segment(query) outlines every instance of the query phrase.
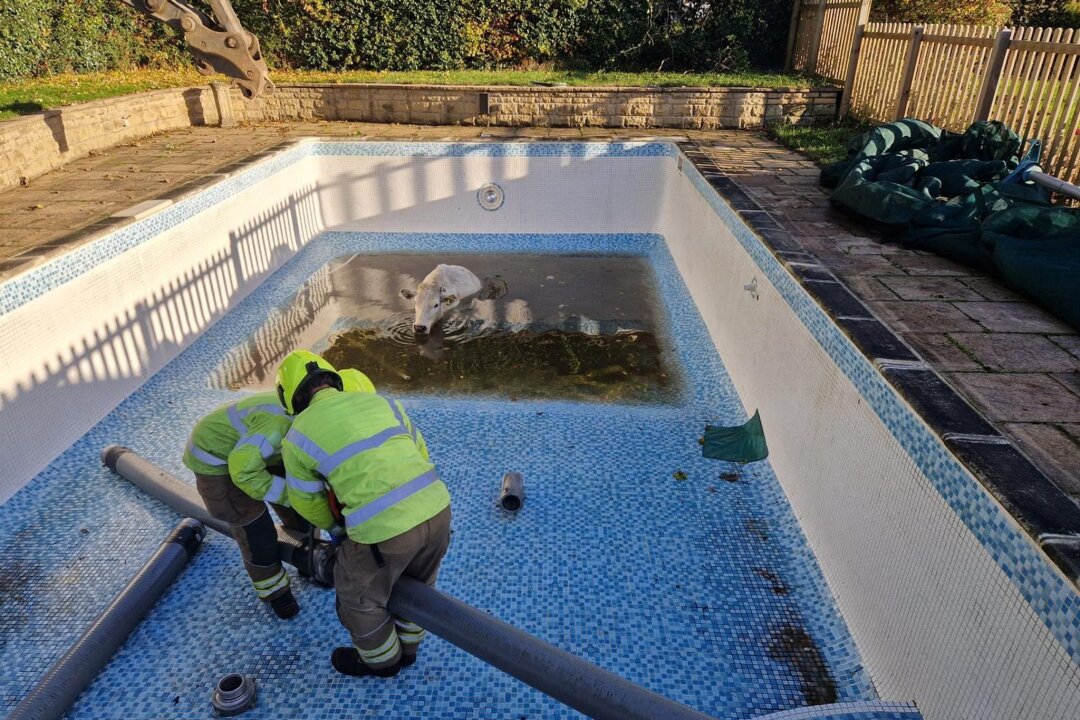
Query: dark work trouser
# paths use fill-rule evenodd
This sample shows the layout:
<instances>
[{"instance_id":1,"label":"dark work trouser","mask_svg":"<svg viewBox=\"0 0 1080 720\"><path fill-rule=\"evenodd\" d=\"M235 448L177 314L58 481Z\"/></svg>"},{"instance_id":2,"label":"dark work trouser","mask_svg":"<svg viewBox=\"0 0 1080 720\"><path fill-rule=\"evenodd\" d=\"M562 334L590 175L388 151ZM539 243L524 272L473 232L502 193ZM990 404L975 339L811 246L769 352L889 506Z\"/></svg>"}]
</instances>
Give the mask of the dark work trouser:
<instances>
[{"instance_id":1,"label":"dark work trouser","mask_svg":"<svg viewBox=\"0 0 1080 720\"><path fill-rule=\"evenodd\" d=\"M276 528L265 503L250 497L234 484L229 475L203 475L196 473L196 486L211 516L230 524L233 535L238 545L247 571L258 596L265 601L269 601L289 591L289 576L280 563ZM303 533L308 531L309 524L289 507L271 504L285 528Z\"/></svg>"},{"instance_id":2,"label":"dark work trouser","mask_svg":"<svg viewBox=\"0 0 1080 720\"><path fill-rule=\"evenodd\" d=\"M348 539L338 548L335 567L336 606L339 619L348 631L362 661L376 669L392 666L404 655L415 655L424 635L423 629L405 619L392 616L386 606L395 583L403 575L434 586L441 561L447 550L450 538L450 509L446 508L435 516L412 529L372 546L358 543Z\"/></svg>"}]
</instances>

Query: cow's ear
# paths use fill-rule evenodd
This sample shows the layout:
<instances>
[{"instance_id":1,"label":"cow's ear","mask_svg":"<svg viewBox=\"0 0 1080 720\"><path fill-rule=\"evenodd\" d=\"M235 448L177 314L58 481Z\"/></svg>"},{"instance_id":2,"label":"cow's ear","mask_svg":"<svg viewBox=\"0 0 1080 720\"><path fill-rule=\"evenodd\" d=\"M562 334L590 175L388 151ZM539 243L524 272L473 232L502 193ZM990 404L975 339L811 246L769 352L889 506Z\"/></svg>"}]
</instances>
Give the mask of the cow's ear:
<instances>
[{"instance_id":1,"label":"cow's ear","mask_svg":"<svg viewBox=\"0 0 1080 720\"><path fill-rule=\"evenodd\" d=\"M415 296L415 292L406 288L402 288L400 291L401 296L406 299L413 299Z\"/></svg>"},{"instance_id":2,"label":"cow's ear","mask_svg":"<svg viewBox=\"0 0 1080 720\"><path fill-rule=\"evenodd\" d=\"M442 300L443 304L448 305L452 305L456 303L458 299L456 295L443 296Z\"/></svg>"}]
</instances>

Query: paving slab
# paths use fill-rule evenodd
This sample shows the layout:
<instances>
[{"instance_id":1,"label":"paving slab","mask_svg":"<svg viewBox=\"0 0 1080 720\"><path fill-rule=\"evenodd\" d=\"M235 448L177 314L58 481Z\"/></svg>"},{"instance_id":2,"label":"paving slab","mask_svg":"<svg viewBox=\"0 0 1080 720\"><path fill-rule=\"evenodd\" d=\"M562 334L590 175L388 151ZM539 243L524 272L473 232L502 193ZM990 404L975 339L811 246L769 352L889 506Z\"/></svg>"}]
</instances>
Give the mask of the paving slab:
<instances>
[{"instance_id":1,"label":"paving slab","mask_svg":"<svg viewBox=\"0 0 1080 720\"><path fill-rule=\"evenodd\" d=\"M961 389L992 422L1031 422L1035 423L1080 422L1080 397L1067 389L1063 384L1049 374L1022 373L955 372L945 374L946 379L956 387Z\"/></svg>"},{"instance_id":2,"label":"paving slab","mask_svg":"<svg viewBox=\"0 0 1080 720\"><path fill-rule=\"evenodd\" d=\"M908 250L903 253L898 253L892 259L896 265L912 275L951 276L967 276L978 275L977 271L944 258L934 255L918 253Z\"/></svg>"},{"instance_id":3,"label":"paving slab","mask_svg":"<svg viewBox=\"0 0 1080 720\"><path fill-rule=\"evenodd\" d=\"M1069 326L1041 308L1028 303L998 302L959 302L956 307L991 331L1002 332L1069 334L1073 332Z\"/></svg>"},{"instance_id":4,"label":"paving slab","mask_svg":"<svg viewBox=\"0 0 1080 720\"><path fill-rule=\"evenodd\" d=\"M941 333L960 332L978 332L984 330L981 326L950 303L942 301L911 301L886 300L869 302L873 311L896 331L902 334L909 332L937 332Z\"/></svg>"},{"instance_id":5,"label":"paving slab","mask_svg":"<svg viewBox=\"0 0 1080 720\"><path fill-rule=\"evenodd\" d=\"M1022 302L1026 299L1021 295L1007 288L995 279L986 277L965 277L960 279L964 284L975 291L988 300L1003 302Z\"/></svg>"},{"instance_id":6,"label":"paving slab","mask_svg":"<svg viewBox=\"0 0 1080 720\"><path fill-rule=\"evenodd\" d=\"M870 276L853 276L845 279L846 284L860 297L865 300L874 301L895 301L899 299L899 296L879 281L876 277Z\"/></svg>"},{"instance_id":7,"label":"paving slab","mask_svg":"<svg viewBox=\"0 0 1080 720\"><path fill-rule=\"evenodd\" d=\"M964 349L982 366L991 370L1010 372L1072 372L1080 369L1080 361L1047 338L1037 334L1003 333L953 333L949 337Z\"/></svg>"},{"instance_id":8,"label":"paving slab","mask_svg":"<svg viewBox=\"0 0 1080 720\"><path fill-rule=\"evenodd\" d=\"M956 279L951 277L903 276L883 276L878 279L904 300L952 300L975 301L985 299L981 295Z\"/></svg>"},{"instance_id":9,"label":"paving slab","mask_svg":"<svg viewBox=\"0 0 1080 720\"><path fill-rule=\"evenodd\" d=\"M1080 358L1080 335L1051 335L1047 337L1057 345L1069 352L1076 357Z\"/></svg>"},{"instance_id":10,"label":"paving slab","mask_svg":"<svg viewBox=\"0 0 1080 720\"><path fill-rule=\"evenodd\" d=\"M1052 377L1080 398L1080 373L1076 372L1068 372L1066 373L1054 373Z\"/></svg>"},{"instance_id":11,"label":"paving slab","mask_svg":"<svg viewBox=\"0 0 1080 720\"><path fill-rule=\"evenodd\" d=\"M849 254L840 252L839 254L828 253L821 259L826 260L836 274L847 277L870 277L887 276L896 272L896 268L890 261L891 255L867 254Z\"/></svg>"},{"instance_id":12,"label":"paving slab","mask_svg":"<svg viewBox=\"0 0 1080 720\"><path fill-rule=\"evenodd\" d=\"M983 365L973 359L971 355L950 339L949 335L943 333L923 332L911 332L902 336L918 353L940 371L980 371L985 369Z\"/></svg>"},{"instance_id":13,"label":"paving slab","mask_svg":"<svg viewBox=\"0 0 1080 720\"><path fill-rule=\"evenodd\" d=\"M1041 468L1048 477L1074 498L1080 499L1080 477L1075 472L1075 468L1080 466L1080 439L1072 435L1062 427L1052 424L1020 423L1004 423L1002 429L1005 435L1024 446L1029 459Z\"/></svg>"}]
</instances>

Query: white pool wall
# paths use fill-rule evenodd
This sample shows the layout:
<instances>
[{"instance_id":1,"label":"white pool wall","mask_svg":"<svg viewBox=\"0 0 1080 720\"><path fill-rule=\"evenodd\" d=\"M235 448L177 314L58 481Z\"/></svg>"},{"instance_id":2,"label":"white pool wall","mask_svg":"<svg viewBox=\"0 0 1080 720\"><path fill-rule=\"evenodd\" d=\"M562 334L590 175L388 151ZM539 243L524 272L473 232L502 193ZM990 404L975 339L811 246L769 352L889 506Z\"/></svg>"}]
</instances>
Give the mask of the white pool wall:
<instances>
[{"instance_id":1,"label":"white pool wall","mask_svg":"<svg viewBox=\"0 0 1080 720\"><path fill-rule=\"evenodd\" d=\"M0 453L5 465L0 481L0 502L6 500L252 290L322 229L318 199L308 191L314 187L319 163L305 159L235 194L214 188L180 206L173 207L82 248L39 269L0 286L0 298L17 306L0 315ZM215 190L225 199L197 212ZM171 218L193 212L197 215L169 228ZM66 273L72 277L54 289L43 291ZM131 248L102 262L96 261L129 244ZM12 297L34 297L19 305Z\"/></svg>"},{"instance_id":2,"label":"white pool wall","mask_svg":"<svg viewBox=\"0 0 1080 720\"><path fill-rule=\"evenodd\" d=\"M429 157L322 157L319 187L323 217L330 229L372 232L556 233L656 232L664 200L662 189L672 160L653 157L592 158L512 156ZM496 183L504 190L504 205L494 212L483 209L477 200L477 189L489 183Z\"/></svg>"}]
</instances>

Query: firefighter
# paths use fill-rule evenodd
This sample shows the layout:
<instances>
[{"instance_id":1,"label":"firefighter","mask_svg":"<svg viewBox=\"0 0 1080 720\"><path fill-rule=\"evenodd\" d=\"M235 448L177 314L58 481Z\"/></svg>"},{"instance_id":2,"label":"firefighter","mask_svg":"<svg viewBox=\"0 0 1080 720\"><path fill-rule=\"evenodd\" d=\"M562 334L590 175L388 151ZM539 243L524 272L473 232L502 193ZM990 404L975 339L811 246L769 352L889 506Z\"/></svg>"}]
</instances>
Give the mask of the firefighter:
<instances>
[{"instance_id":1,"label":"firefighter","mask_svg":"<svg viewBox=\"0 0 1080 720\"><path fill-rule=\"evenodd\" d=\"M396 580L405 575L433 585L450 538L450 495L429 458L423 439L399 403L373 393L343 392L342 379L329 362L308 351L297 350L284 359L277 373L277 388L283 408L295 418L281 448L287 472L288 495L293 508L314 525L329 532L337 548L335 571L336 606L338 617L351 636L352 646L335 648L330 659L335 669L347 675L391 677L414 661L425 630L404 618L391 616L386 606Z\"/></svg>"},{"instance_id":2,"label":"firefighter","mask_svg":"<svg viewBox=\"0 0 1080 720\"><path fill-rule=\"evenodd\" d=\"M286 528L303 534L308 531L310 524L289 507L281 457L281 443L293 420L281 406L275 392L265 392L219 407L196 424L187 445L183 462L196 475L196 487L211 515L229 523L239 546L244 563L258 597L267 602L278 618L287 619L297 614L300 608L291 591L289 577L279 560L276 529L265 504L269 502ZM369 378L357 369L341 370L348 391L374 393L375 389Z\"/></svg>"},{"instance_id":3,"label":"firefighter","mask_svg":"<svg viewBox=\"0 0 1080 720\"><path fill-rule=\"evenodd\" d=\"M279 560L276 528L266 504L271 505L286 528L302 533L309 529L308 523L289 507L280 447L292 420L277 401L276 392L263 392L219 407L198 422L192 432L182 461L195 475L197 488L211 516L229 523L240 550L244 564L258 597L269 605L278 618L287 619L297 614L300 608L291 590L289 576Z\"/></svg>"}]
</instances>

